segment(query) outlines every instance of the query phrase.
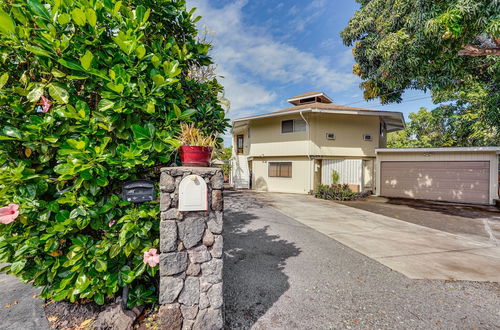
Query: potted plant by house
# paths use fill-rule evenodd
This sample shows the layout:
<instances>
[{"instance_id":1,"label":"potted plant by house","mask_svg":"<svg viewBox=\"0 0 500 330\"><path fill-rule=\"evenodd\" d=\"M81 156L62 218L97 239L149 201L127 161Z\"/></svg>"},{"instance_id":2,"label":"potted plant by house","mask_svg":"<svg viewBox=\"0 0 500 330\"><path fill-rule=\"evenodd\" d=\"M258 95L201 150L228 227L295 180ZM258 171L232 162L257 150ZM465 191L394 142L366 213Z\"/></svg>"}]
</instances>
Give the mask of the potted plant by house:
<instances>
[{"instance_id":1,"label":"potted plant by house","mask_svg":"<svg viewBox=\"0 0 500 330\"><path fill-rule=\"evenodd\" d=\"M340 184L339 186L340 176L337 170L332 170L331 175L331 187L334 188L340 188L341 186Z\"/></svg>"},{"instance_id":2,"label":"potted plant by house","mask_svg":"<svg viewBox=\"0 0 500 330\"><path fill-rule=\"evenodd\" d=\"M208 167L211 159L213 148L216 143L216 137L212 135L204 135L199 128L194 127L194 124L187 124L183 123L181 126L181 130L178 138L181 142L180 153L181 162L183 166Z\"/></svg>"}]
</instances>

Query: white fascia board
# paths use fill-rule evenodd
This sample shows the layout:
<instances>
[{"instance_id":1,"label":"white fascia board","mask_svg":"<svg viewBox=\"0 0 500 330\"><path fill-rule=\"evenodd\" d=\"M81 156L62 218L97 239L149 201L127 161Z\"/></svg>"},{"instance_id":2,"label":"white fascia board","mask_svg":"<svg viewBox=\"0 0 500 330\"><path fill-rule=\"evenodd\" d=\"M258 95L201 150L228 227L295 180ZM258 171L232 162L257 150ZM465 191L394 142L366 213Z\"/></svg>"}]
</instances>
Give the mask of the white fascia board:
<instances>
[{"instance_id":1,"label":"white fascia board","mask_svg":"<svg viewBox=\"0 0 500 330\"><path fill-rule=\"evenodd\" d=\"M232 129L245 128L245 126L248 126L248 122L245 122L246 120L237 121L235 120L232 125Z\"/></svg>"},{"instance_id":2,"label":"white fascia board","mask_svg":"<svg viewBox=\"0 0 500 330\"><path fill-rule=\"evenodd\" d=\"M271 117L284 116L292 114L308 112L318 113L335 114L360 115L367 115L385 117L399 117L404 126L404 118L402 112L396 112L368 110L367 111L359 110L334 110L336 109L329 110L314 108L306 108L290 111L280 112L276 112L248 117L245 117L233 120L233 126L237 122L256 119L267 118Z\"/></svg>"},{"instance_id":3,"label":"white fascia board","mask_svg":"<svg viewBox=\"0 0 500 330\"><path fill-rule=\"evenodd\" d=\"M341 114L356 115L364 115L377 116L383 118L384 120L389 117L396 119L397 123L389 123L387 124L395 128L388 131L390 132L397 131L401 129L404 129L406 125L404 117L401 112L377 111L368 110L370 111L357 110L331 110L313 109L312 112L327 113Z\"/></svg>"},{"instance_id":4,"label":"white fascia board","mask_svg":"<svg viewBox=\"0 0 500 330\"><path fill-rule=\"evenodd\" d=\"M289 114L293 114L303 112L311 111L313 109L307 108L309 109L303 109L291 111L283 112L276 112L260 115L245 117L233 120L233 125L238 122L250 120L257 119L272 117L284 116Z\"/></svg>"},{"instance_id":5,"label":"white fascia board","mask_svg":"<svg viewBox=\"0 0 500 330\"><path fill-rule=\"evenodd\" d=\"M365 115L379 116L383 117L396 116L401 116L402 119L402 113L398 112L381 111L371 110L338 110L312 109L312 112L319 113L325 113L344 114Z\"/></svg>"},{"instance_id":6,"label":"white fascia board","mask_svg":"<svg viewBox=\"0 0 500 330\"><path fill-rule=\"evenodd\" d=\"M426 148L393 148L395 149L390 148L376 149L375 152L376 154L381 153L401 153L424 152L492 152L500 154L500 147L492 146L488 146L484 147L448 147Z\"/></svg>"}]
</instances>

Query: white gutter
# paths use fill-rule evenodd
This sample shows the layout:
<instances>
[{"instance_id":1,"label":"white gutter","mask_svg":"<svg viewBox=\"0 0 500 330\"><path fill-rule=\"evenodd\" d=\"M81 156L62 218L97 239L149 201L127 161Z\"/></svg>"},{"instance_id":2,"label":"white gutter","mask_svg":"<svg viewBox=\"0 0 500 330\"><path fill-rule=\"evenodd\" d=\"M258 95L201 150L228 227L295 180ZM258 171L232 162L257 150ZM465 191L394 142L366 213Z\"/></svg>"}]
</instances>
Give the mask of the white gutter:
<instances>
[{"instance_id":1,"label":"white gutter","mask_svg":"<svg viewBox=\"0 0 500 330\"><path fill-rule=\"evenodd\" d=\"M305 122L306 122L308 133L308 138L307 157L308 157L310 170L309 171L310 187L310 191L313 190L312 178L311 165L310 149L311 145L311 129L309 123L305 118L303 115L303 111L300 111L300 115Z\"/></svg>"}]
</instances>

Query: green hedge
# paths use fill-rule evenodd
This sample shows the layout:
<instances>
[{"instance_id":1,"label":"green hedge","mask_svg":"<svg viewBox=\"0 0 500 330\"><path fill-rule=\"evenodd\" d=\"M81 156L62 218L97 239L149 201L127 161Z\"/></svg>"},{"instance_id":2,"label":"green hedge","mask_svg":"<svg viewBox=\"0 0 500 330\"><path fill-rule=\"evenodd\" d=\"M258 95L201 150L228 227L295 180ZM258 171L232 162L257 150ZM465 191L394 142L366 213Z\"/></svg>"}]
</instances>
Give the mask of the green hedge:
<instances>
[{"instance_id":1,"label":"green hedge","mask_svg":"<svg viewBox=\"0 0 500 330\"><path fill-rule=\"evenodd\" d=\"M342 185L335 185L331 186L327 185L320 185L315 189L314 194L315 198L320 198L328 200L336 200L340 201L353 200L361 197L361 195L352 191L346 183Z\"/></svg>"},{"instance_id":2,"label":"green hedge","mask_svg":"<svg viewBox=\"0 0 500 330\"><path fill-rule=\"evenodd\" d=\"M193 122L207 133L221 134L229 124L217 99L223 89L214 78L201 79L193 74L198 68L212 64L208 52L211 45L198 41L195 23L199 18L187 11L183 0L135 0L125 1L103 0L14 0L0 2L0 207L18 204L20 215L10 224L0 224L0 261L12 263L5 270L44 288L41 297L57 299L92 299L99 304L116 295L125 285L130 287L129 307L157 300L157 268L143 263L143 253L157 247L159 239L158 202L133 205L120 199L119 195L123 181L139 178L156 180L155 167L175 162L176 136L181 122Z\"/></svg>"}]
</instances>

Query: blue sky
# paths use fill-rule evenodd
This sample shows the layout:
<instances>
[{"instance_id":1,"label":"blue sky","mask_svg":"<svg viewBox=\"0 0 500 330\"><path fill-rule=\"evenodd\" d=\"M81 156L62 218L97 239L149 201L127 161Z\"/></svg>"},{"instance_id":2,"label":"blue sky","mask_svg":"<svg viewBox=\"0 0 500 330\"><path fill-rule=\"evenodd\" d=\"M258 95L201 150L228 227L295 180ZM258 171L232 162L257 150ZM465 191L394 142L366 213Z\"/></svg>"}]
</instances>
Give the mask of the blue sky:
<instances>
[{"instance_id":1,"label":"blue sky","mask_svg":"<svg viewBox=\"0 0 500 330\"><path fill-rule=\"evenodd\" d=\"M365 102L359 87L360 79L352 73L353 58L351 49L343 45L339 34L360 5L353 0L314 0L308 1L286 0L188 0L188 5L197 8L197 14L204 17L198 24L200 29L208 33L208 38L214 45L211 55L217 65L217 73L224 77L220 79L226 90L226 97L231 101L231 108L228 115L231 119L274 111L288 106L286 98L309 91L323 91L333 99L335 104L356 106L377 109L403 112L407 118L409 112L416 112L422 106L432 109L433 105L429 95L418 91L407 91L401 104L382 105L377 101ZM227 145L231 141L226 137Z\"/></svg>"}]
</instances>

